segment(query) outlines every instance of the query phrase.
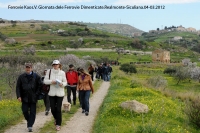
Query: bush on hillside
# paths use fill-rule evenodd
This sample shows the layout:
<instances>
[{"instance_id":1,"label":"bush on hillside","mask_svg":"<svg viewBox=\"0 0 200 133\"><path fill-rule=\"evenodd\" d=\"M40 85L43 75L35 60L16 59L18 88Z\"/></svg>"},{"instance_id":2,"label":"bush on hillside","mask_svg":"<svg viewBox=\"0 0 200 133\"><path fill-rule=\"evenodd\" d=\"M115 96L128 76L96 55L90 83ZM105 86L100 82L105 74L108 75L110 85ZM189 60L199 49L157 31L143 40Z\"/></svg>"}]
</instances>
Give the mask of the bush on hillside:
<instances>
[{"instance_id":1,"label":"bush on hillside","mask_svg":"<svg viewBox=\"0 0 200 133\"><path fill-rule=\"evenodd\" d=\"M35 55L36 50L34 46L33 45L29 47L25 47L23 53L26 55L30 55L28 54L32 55Z\"/></svg>"},{"instance_id":2,"label":"bush on hillside","mask_svg":"<svg viewBox=\"0 0 200 133\"><path fill-rule=\"evenodd\" d=\"M155 88L166 87L167 85L167 81L164 77L160 76L156 76L148 78L147 83L151 85L153 85L151 86Z\"/></svg>"},{"instance_id":3,"label":"bush on hillside","mask_svg":"<svg viewBox=\"0 0 200 133\"><path fill-rule=\"evenodd\" d=\"M163 73L166 74L170 74L170 75L174 73L176 73L176 69L172 68L166 68Z\"/></svg>"},{"instance_id":4,"label":"bush on hillside","mask_svg":"<svg viewBox=\"0 0 200 133\"><path fill-rule=\"evenodd\" d=\"M120 67L120 71L121 70L127 73L137 73L136 67L132 64L126 63L124 65L123 63Z\"/></svg>"},{"instance_id":5,"label":"bush on hillside","mask_svg":"<svg viewBox=\"0 0 200 133\"><path fill-rule=\"evenodd\" d=\"M4 41L4 40L8 37L0 32L0 40Z\"/></svg>"},{"instance_id":6,"label":"bush on hillside","mask_svg":"<svg viewBox=\"0 0 200 133\"><path fill-rule=\"evenodd\" d=\"M193 124L199 128L200 128L200 99L199 97L194 100L192 101L187 101L186 104L185 112L189 120L189 122Z\"/></svg>"}]
</instances>

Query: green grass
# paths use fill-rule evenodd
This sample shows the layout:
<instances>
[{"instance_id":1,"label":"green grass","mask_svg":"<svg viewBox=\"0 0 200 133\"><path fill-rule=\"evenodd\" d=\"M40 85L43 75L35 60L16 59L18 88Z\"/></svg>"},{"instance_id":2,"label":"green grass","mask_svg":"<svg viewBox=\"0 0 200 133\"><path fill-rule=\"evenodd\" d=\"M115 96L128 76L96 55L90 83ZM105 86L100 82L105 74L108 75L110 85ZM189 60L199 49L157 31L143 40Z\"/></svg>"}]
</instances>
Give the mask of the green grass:
<instances>
[{"instance_id":1,"label":"green grass","mask_svg":"<svg viewBox=\"0 0 200 133\"><path fill-rule=\"evenodd\" d=\"M111 86L107 95L101 107L96 119L93 129L93 133L111 133L109 132L116 133L132 133L130 132L137 133L177 133L186 132L190 133L191 132L196 133L199 131L187 123L187 119L183 111L185 104L179 100L169 97L165 97L163 94L156 90L144 87L138 87L144 85L135 86L134 88L130 88L131 80L136 79L141 74L126 75L122 72L115 68L114 67L114 72L112 76ZM138 114L128 110L122 109L119 105L123 102L129 100L136 100L145 104L149 107L149 112L146 114Z\"/></svg>"}]
</instances>

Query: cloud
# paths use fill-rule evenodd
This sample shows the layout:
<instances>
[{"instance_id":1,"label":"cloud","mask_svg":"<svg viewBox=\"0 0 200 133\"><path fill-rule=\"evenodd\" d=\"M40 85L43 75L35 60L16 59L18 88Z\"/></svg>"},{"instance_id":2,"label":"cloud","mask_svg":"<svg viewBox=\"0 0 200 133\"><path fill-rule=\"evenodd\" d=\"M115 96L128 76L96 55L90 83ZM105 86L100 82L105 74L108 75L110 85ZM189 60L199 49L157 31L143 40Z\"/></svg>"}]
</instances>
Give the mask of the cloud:
<instances>
[{"instance_id":1,"label":"cloud","mask_svg":"<svg viewBox=\"0 0 200 133\"><path fill-rule=\"evenodd\" d=\"M113 4L118 5L148 5L163 4L178 4L193 3L200 2L200 0L118 0Z\"/></svg>"},{"instance_id":2,"label":"cloud","mask_svg":"<svg viewBox=\"0 0 200 133\"><path fill-rule=\"evenodd\" d=\"M8 7L8 5L16 6L25 5L31 5L46 4L62 4L77 3L90 2L93 0L14 0L11 2L4 3L0 2L0 8L4 8Z\"/></svg>"}]
</instances>

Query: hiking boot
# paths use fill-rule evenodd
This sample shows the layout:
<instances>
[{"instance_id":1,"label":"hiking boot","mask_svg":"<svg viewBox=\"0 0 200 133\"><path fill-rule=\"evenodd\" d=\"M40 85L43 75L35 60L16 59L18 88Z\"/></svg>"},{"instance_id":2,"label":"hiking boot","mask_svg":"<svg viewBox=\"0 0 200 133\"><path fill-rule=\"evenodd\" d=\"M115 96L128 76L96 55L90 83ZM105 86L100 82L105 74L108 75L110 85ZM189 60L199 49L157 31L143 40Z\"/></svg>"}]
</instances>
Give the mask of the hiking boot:
<instances>
[{"instance_id":1,"label":"hiking boot","mask_svg":"<svg viewBox=\"0 0 200 133\"><path fill-rule=\"evenodd\" d=\"M49 111L45 111L45 112L46 117L49 113Z\"/></svg>"},{"instance_id":2,"label":"hiking boot","mask_svg":"<svg viewBox=\"0 0 200 133\"><path fill-rule=\"evenodd\" d=\"M85 110L82 110L82 113L85 113Z\"/></svg>"},{"instance_id":3,"label":"hiking boot","mask_svg":"<svg viewBox=\"0 0 200 133\"><path fill-rule=\"evenodd\" d=\"M28 127L28 132L32 132L32 127Z\"/></svg>"},{"instance_id":4,"label":"hiking boot","mask_svg":"<svg viewBox=\"0 0 200 133\"><path fill-rule=\"evenodd\" d=\"M86 110L85 115L88 116L89 114L88 110L87 112Z\"/></svg>"}]
</instances>

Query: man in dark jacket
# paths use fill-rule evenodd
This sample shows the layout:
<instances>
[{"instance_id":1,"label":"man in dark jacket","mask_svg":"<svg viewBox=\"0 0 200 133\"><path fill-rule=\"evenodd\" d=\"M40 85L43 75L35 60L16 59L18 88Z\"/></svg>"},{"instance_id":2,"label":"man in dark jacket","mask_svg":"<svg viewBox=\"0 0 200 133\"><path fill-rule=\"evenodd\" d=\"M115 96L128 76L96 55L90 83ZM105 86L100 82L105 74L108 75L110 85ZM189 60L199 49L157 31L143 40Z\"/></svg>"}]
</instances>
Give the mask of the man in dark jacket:
<instances>
[{"instance_id":1,"label":"man in dark jacket","mask_svg":"<svg viewBox=\"0 0 200 133\"><path fill-rule=\"evenodd\" d=\"M16 88L16 92L17 98L19 102L22 102L22 111L24 116L27 121L27 127L29 132L32 132L32 127L35 121L36 115L36 110L37 96L39 93L42 85L41 78L41 77L32 71L32 64L30 63L26 63L25 66L25 73L21 74L18 78Z\"/></svg>"}]
</instances>

